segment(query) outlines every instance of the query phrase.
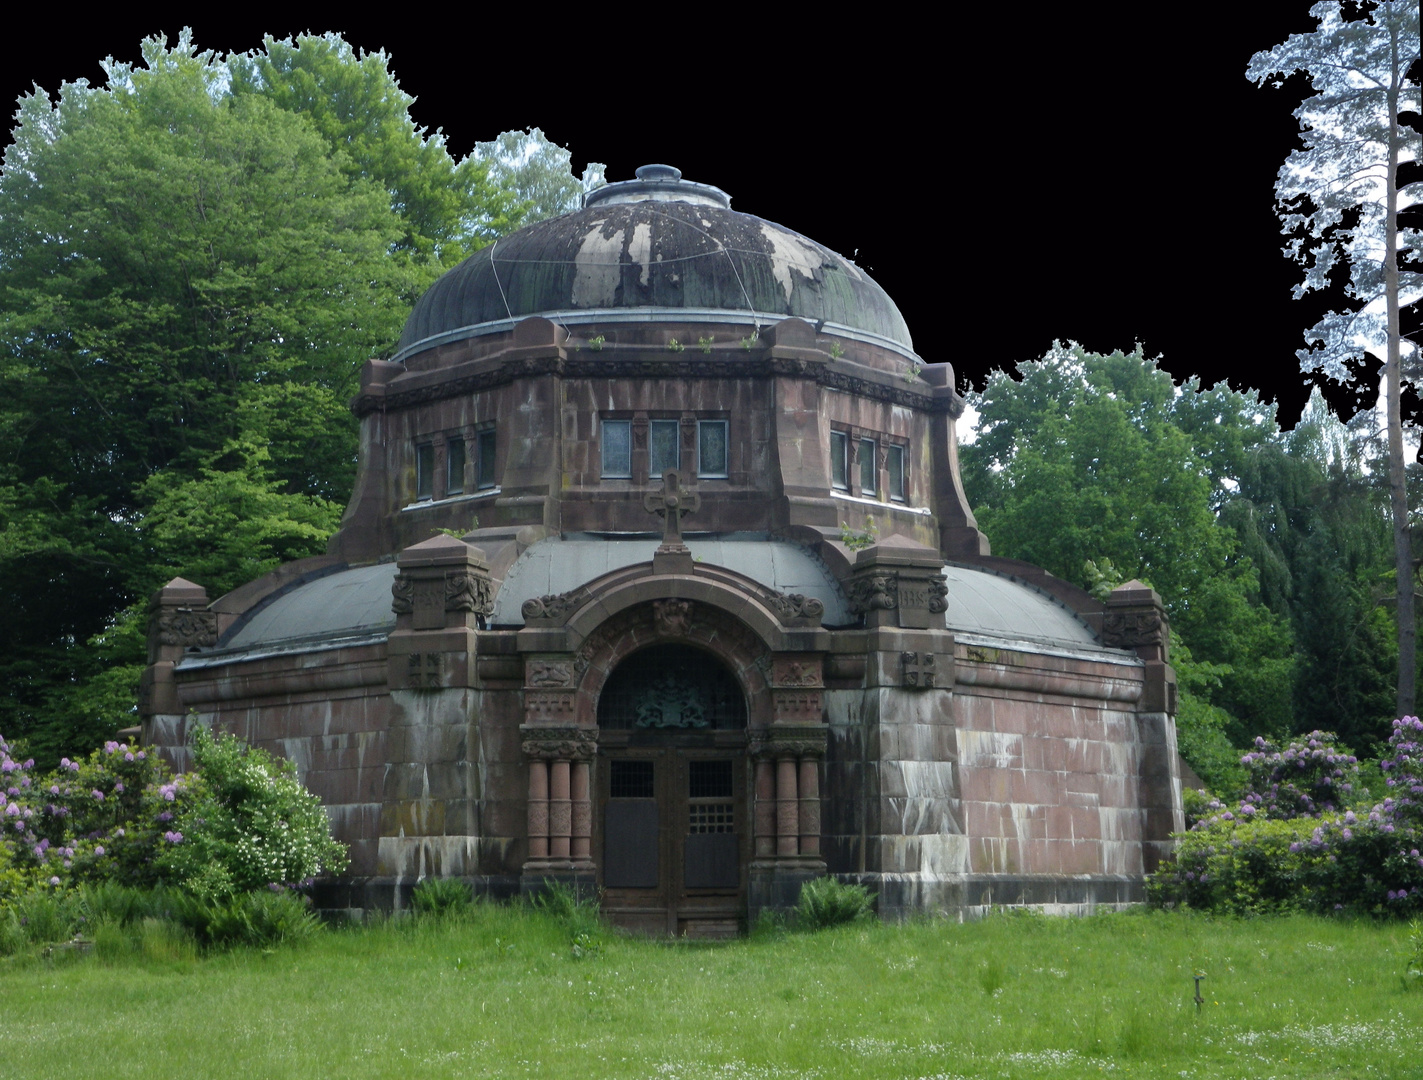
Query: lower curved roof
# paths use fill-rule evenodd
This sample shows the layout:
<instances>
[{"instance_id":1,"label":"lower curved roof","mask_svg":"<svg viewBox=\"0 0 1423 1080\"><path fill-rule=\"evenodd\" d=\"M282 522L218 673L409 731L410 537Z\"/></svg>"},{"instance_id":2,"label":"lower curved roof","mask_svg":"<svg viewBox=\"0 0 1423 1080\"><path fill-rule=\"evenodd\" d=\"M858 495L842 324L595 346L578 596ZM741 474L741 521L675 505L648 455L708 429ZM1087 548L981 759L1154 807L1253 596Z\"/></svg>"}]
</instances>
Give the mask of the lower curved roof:
<instances>
[{"instance_id":1,"label":"lower curved roof","mask_svg":"<svg viewBox=\"0 0 1423 1080\"><path fill-rule=\"evenodd\" d=\"M240 621L218 644L223 651L300 647L301 643L364 635L383 635L395 627L390 590L398 568L393 562L336 571L298 584L275 597ZM947 588L946 628L957 633L1046 646L1101 650L1101 645L1089 627L1056 599L1015 579L970 567L951 565L943 569ZM519 628L524 622L521 609L527 599L569 592L605 574L651 560L659 540L554 539L544 539L525 550L511 566L497 592L490 625ZM803 547L783 540L688 539L693 558L737 572L781 593L810 595L825 604L824 626L847 626L856 621L844 593L827 566Z\"/></svg>"}]
</instances>

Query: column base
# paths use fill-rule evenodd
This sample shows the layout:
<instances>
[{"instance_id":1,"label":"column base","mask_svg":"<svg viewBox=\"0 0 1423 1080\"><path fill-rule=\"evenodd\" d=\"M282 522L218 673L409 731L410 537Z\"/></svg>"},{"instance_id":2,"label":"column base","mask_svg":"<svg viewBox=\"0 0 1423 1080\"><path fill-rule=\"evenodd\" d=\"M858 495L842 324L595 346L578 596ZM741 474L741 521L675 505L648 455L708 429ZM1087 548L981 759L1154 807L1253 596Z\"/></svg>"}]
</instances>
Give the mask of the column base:
<instances>
[{"instance_id":1,"label":"column base","mask_svg":"<svg viewBox=\"0 0 1423 1080\"><path fill-rule=\"evenodd\" d=\"M753 924L763 910L786 912L792 910L798 901L802 886L807 882L826 875L826 862L818 856L787 856L771 860L759 860L752 862L749 868L748 895L748 918Z\"/></svg>"},{"instance_id":2,"label":"column base","mask_svg":"<svg viewBox=\"0 0 1423 1080\"><path fill-rule=\"evenodd\" d=\"M531 897L543 893L552 885L560 885L571 889L580 900L597 898L596 869L591 861L549 858L545 859L530 859L524 863L519 880L519 894L524 897Z\"/></svg>"}]
</instances>

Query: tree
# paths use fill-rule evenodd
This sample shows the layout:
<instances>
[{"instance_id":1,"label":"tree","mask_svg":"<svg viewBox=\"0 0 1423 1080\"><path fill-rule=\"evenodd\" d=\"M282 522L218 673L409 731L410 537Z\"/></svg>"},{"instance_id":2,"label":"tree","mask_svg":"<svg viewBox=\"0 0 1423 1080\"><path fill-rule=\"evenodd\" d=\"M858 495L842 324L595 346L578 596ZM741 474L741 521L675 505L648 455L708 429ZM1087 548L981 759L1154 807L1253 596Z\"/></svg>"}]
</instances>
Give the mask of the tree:
<instances>
[{"instance_id":1,"label":"tree","mask_svg":"<svg viewBox=\"0 0 1423 1080\"><path fill-rule=\"evenodd\" d=\"M399 88L385 51L358 53L336 33L278 40L266 36L263 49L227 57L231 94L263 96L284 110L305 117L328 144L346 176L374 181L386 189L404 228L394 251L430 269L421 284L486 244L520 226L523 219L523 192L516 192L503 175L491 179L491 164L473 155L457 162L450 154L440 130L430 132L416 124L409 111L415 100ZM564 151L564 175L552 180L572 183Z\"/></svg>"},{"instance_id":2,"label":"tree","mask_svg":"<svg viewBox=\"0 0 1423 1080\"><path fill-rule=\"evenodd\" d=\"M526 131L505 131L494 140L476 143L475 155L489 167L493 179L503 187L515 193L523 201L525 222L531 223L563 215L581 209L583 195L605 183L603 163L591 163L584 169L581 180L572 176L570 151L548 140L540 128L535 127Z\"/></svg>"},{"instance_id":3,"label":"tree","mask_svg":"<svg viewBox=\"0 0 1423 1080\"><path fill-rule=\"evenodd\" d=\"M1404 340L1400 331L1400 310L1423 298L1423 273L1417 272L1421 233L1399 227L1399 212L1423 199L1423 183L1399 184L1399 166L1419 160L1423 137L1403 125L1400 114L1420 111L1418 87L1406 78L1406 69L1419 55L1419 9L1417 0L1391 0L1373 5L1366 19L1345 21L1341 2L1322 2L1310 8L1320 25L1313 33L1292 35L1284 44L1252 56L1246 77L1259 84L1277 75L1309 74L1315 92L1295 110L1305 148L1292 153L1280 169L1276 185L1277 211L1287 238L1286 255L1308 268L1294 296L1331 287L1331 274L1341 257L1350 265L1344 292L1355 304L1342 312L1331 311L1305 335L1307 345L1297 353L1304 372L1320 371L1342 383L1349 378L1346 364L1368 353L1384 360L1390 488L1397 598L1398 666L1396 709L1401 716L1414 713L1416 693L1416 635L1414 565L1409 527L1401 413ZM1409 365L1417 365L1417 346L1407 342Z\"/></svg>"},{"instance_id":4,"label":"tree","mask_svg":"<svg viewBox=\"0 0 1423 1080\"><path fill-rule=\"evenodd\" d=\"M28 738L41 761L80 750L126 722L134 697L111 686L113 665L132 674L142 662L138 601L173 573L187 572L226 587L285 558L319 552L350 487L356 431L344 403L355 390L360 364L398 335L414 285L410 268L390 255L404 231L385 191L371 179L349 174L309 121L255 94L228 94L223 67L184 35L172 50L157 38L144 41L142 70L110 63L105 88L67 83L53 102L39 90L23 98L0 178L0 565L0 731ZM244 531L240 544L223 523L235 517Z\"/></svg>"},{"instance_id":5,"label":"tree","mask_svg":"<svg viewBox=\"0 0 1423 1080\"><path fill-rule=\"evenodd\" d=\"M1218 714L1182 705L1182 716L1224 730L1237 745L1256 732L1284 734L1289 730L1293 660L1288 623L1259 603L1259 579L1249 559L1239 557L1237 537L1217 516L1250 453L1276 433L1272 409L1223 385L1204 390L1193 380L1180 385L1141 353L1098 355L1058 344L1042 360L1017 365L1017 380L998 371L975 402L981 417L977 441L961 451L965 486L979 522L999 554L1029 560L1070 581L1092 587L1108 559L1117 578L1141 577L1157 589L1196 666L1184 689L1219 707ZM1198 745L1219 748L1204 731Z\"/></svg>"}]
</instances>

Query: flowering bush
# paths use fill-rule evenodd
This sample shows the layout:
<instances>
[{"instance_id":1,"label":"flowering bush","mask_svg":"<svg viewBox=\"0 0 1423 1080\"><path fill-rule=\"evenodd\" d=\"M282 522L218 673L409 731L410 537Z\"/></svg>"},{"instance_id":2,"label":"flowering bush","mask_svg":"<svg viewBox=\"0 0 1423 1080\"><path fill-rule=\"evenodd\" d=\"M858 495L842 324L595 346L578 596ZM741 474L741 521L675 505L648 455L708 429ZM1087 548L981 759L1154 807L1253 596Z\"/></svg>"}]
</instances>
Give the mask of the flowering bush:
<instances>
[{"instance_id":1,"label":"flowering bush","mask_svg":"<svg viewBox=\"0 0 1423 1080\"><path fill-rule=\"evenodd\" d=\"M1328 911L1352 910L1405 916L1423 910L1423 722L1414 716L1394 721L1393 733L1380 765L1392 794L1370 808L1337 810L1328 805L1348 792L1356 762L1319 732L1281 752L1257 739L1257 751L1243 759L1252 776L1252 788L1234 812L1218 804L1188 832L1179 835L1174 861L1164 865L1148 882L1149 895L1157 903L1181 903L1200 908L1248 912L1301 908Z\"/></svg>"},{"instance_id":2,"label":"flowering bush","mask_svg":"<svg viewBox=\"0 0 1423 1080\"><path fill-rule=\"evenodd\" d=\"M1305 737L1303 742L1291 742L1283 751L1263 738L1256 737L1255 749L1240 759L1248 774L1247 793L1240 810L1247 813L1265 812L1270 817L1283 819L1308 816L1341 809L1354 789L1359 762L1347 749L1336 745L1336 735L1316 730Z\"/></svg>"},{"instance_id":3,"label":"flowering bush","mask_svg":"<svg viewBox=\"0 0 1423 1080\"><path fill-rule=\"evenodd\" d=\"M201 899L219 901L256 889L304 886L321 871L340 871L347 862L345 847L331 838L329 824L319 799L297 781L294 764L247 745L233 736L216 736L201 728L196 731L193 749L198 778L170 827L161 834L157 862L168 877Z\"/></svg>"}]
</instances>

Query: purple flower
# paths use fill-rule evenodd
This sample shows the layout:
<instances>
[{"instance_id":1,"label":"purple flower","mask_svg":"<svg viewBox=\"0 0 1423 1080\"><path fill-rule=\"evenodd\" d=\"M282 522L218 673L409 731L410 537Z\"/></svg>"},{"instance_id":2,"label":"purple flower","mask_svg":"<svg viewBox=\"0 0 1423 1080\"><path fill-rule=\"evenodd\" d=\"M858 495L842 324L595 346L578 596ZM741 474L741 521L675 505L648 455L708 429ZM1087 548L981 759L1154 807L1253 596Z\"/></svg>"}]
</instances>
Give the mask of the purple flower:
<instances>
[{"instance_id":1,"label":"purple flower","mask_svg":"<svg viewBox=\"0 0 1423 1080\"><path fill-rule=\"evenodd\" d=\"M168 831L163 834L165 841L174 844L182 843L183 837L182 832L173 831Z\"/></svg>"},{"instance_id":2,"label":"purple flower","mask_svg":"<svg viewBox=\"0 0 1423 1080\"><path fill-rule=\"evenodd\" d=\"M101 845L95 847L95 855L101 857L105 855L105 848Z\"/></svg>"},{"instance_id":3,"label":"purple flower","mask_svg":"<svg viewBox=\"0 0 1423 1080\"><path fill-rule=\"evenodd\" d=\"M125 789L125 785L121 782L117 782L114 789L115 793L122 793Z\"/></svg>"},{"instance_id":4,"label":"purple flower","mask_svg":"<svg viewBox=\"0 0 1423 1080\"><path fill-rule=\"evenodd\" d=\"M124 760L127 762L133 762L135 758L134 754L130 752L124 754Z\"/></svg>"},{"instance_id":5,"label":"purple flower","mask_svg":"<svg viewBox=\"0 0 1423 1080\"><path fill-rule=\"evenodd\" d=\"M101 802L104 800L104 796L103 792L97 789L91 790L91 795L96 801Z\"/></svg>"},{"instance_id":6,"label":"purple flower","mask_svg":"<svg viewBox=\"0 0 1423 1080\"><path fill-rule=\"evenodd\" d=\"M137 760L146 760L146 752L140 749L136 754Z\"/></svg>"},{"instance_id":7,"label":"purple flower","mask_svg":"<svg viewBox=\"0 0 1423 1080\"><path fill-rule=\"evenodd\" d=\"M56 886L60 885L60 878L57 876L52 876L49 881L51 886Z\"/></svg>"},{"instance_id":8,"label":"purple flower","mask_svg":"<svg viewBox=\"0 0 1423 1080\"><path fill-rule=\"evenodd\" d=\"M125 828L120 827L115 830L115 836L121 838L125 836Z\"/></svg>"}]
</instances>

